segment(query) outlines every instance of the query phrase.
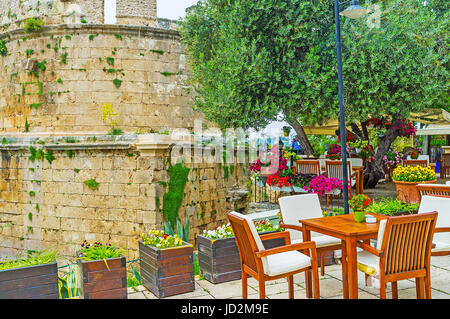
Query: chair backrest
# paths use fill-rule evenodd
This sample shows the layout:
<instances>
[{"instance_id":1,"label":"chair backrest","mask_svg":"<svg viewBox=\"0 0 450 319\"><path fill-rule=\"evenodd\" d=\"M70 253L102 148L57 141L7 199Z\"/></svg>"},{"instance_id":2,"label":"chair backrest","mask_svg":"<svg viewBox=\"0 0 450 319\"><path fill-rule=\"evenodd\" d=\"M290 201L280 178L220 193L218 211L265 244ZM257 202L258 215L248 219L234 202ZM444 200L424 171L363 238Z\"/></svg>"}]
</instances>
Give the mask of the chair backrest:
<instances>
[{"instance_id":1,"label":"chair backrest","mask_svg":"<svg viewBox=\"0 0 450 319\"><path fill-rule=\"evenodd\" d=\"M380 224L378 238L382 238L381 245L376 247L384 252L384 273L387 275L423 269L428 265L430 260L432 239L438 213L436 212L402 216L390 217L386 219Z\"/></svg>"},{"instance_id":2,"label":"chair backrest","mask_svg":"<svg viewBox=\"0 0 450 319\"><path fill-rule=\"evenodd\" d=\"M284 224L296 225L300 225L299 220L303 219L314 218L318 218L323 216L319 198L317 194L313 193L314 194L307 194L288 196L280 197L278 200L281 216ZM291 240L302 239L302 233L299 231L288 229L290 236ZM314 237L315 233L312 233L311 236Z\"/></svg>"},{"instance_id":3,"label":"chair backrest","mask_svg":"<svg viewBox=\"0 0 450 319\"><path fill-rule=\"evenodd\" d=\"M436 227L450 227L450 198L442 197L430 196L426 195L421 198L418 213L420 214L435 211L439 213L436 224ZM448 243L450 244L450 232L441 232L439 233L435 233L434 237L436 241Z\"/></svg>"},{"instance_id":4,"label":"chair backrest","mask_svg":"<svg viewBox=\"0 0 450 319\"><path fill-rule=\"evenodd\" d=\"M351 164L352 167L359 166L363 166L363 162L362 158L358 158L360 157L356 158L349 158L349 160Z\"/></svg>"},{"instance_id":5,"label":"chair backrest","mask_svg":"<svg viewBox=\"0 0 450 319\"><path fill-rule=\"evenodd\" d=\"M441 154L441 166L443 166L450 167L450 153L443 153L445 154Z\"/></svg>"},{"instance_id":6,"label":"chair backrest","mask_svg":"<svg viewBox=\"0 0 450 319\"><path fill-rule=\"evenodd\" d=\"M416 166L427 167L429 165L427 160L421 160L418 159L414 160L403 160L403 166Z\"/></svg>"},{"instance_id":7,"label":"chair backrest","mask_svg":"<svg viewBox=\"0 0 450 319\"><path fill-rule=\"evenodd\" d=\"M320 162L319 160L297 160L296 163L296 173L299 174L310 174L321 175Z\"/></svg>"},{"instance_id":8,"label":"chair backrest","mask_svg":"<svg viewBox=\"0 0 450 319\"><path fill-rule=\"evenodd\" d=\"M433 196L446 197L450 197L450 185L438 184L419 184L418 183L417 188L420 194L420 196L428 195Z\"/></svg>"},{"instance_id":9,"label":"chair backrest","mask_svg":"<svg viewBox=\"0 0 450 319\"><path fill-rule=\"evenodd\" d=\"M342 161L332 160L334 161L326 161L325 163L326 169L326 173L328 178L336 178L340 180L343 180L343 178ZM350 161L347 161L347 169L348 176L347 178L350 182L352 173L351 169L351 165Z\"/></svg>"},{"instance_id":10,"label":"chair backrest","mask_svg":"<svg viewBox=\"0 0 450 319\"><path fill-rule=\"evenodd\" d=\"M253 221L249 217L233 211L226 214L234 232L242 264L244 264L256 272L258 272L258 260L255 254L257 252L265 249L261 239L260 238ZM263 269L268 269L267 261L267 257L262 257L261 260Z\"/></svg>"}]
</instances>

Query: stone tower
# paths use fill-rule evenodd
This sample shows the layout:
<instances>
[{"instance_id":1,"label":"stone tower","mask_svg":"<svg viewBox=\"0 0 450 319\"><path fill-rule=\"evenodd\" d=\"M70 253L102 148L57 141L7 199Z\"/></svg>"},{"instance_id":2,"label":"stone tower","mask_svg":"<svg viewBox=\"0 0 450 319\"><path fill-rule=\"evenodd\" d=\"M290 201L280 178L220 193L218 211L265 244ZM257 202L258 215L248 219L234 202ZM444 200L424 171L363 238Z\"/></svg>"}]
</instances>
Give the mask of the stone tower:
<instances>
[{"instance_id":1,"label":"stone tower","mask_svg":"<svg viewBox=\"0 0 450 319\"><path fill-rule=\"evenodd\" d=\"M195 120L203 117L192 109L192 90L184 84L189 75L175 22L156 18L156 0L116 0L116 24L104 24L104 2L100 0L1 0L0 4L1 20L0 45L0 149L1 154L0 177L0 257L16 255L29 249L57 249L61 255L71 258L84 240L110 242L126 249L127 258L137 258L137 239L143 231L162 228L164 200L170 182L169 165L171 158L170 148L174 141L167 134L177 127L191 132ZM246 210L245 194L233 190L246 181L245 169L239 165L198 162L185 165L190 169L178 215L181 221L189 220L191 241L201 231L226 222L226 210Z\"/></svg>"}]
</instances>

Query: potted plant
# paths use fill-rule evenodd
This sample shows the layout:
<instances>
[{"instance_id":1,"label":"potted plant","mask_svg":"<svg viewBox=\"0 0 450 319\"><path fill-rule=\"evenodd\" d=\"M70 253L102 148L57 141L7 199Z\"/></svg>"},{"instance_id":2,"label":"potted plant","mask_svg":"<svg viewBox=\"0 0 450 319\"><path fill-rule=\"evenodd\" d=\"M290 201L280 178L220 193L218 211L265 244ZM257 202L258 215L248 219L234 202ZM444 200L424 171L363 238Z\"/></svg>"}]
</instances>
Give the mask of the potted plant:
<instances>
[{"instance_id":1,"label":"potted plant","mask_svg":"<svg viewBox=\"0 0 450 319\"><path fill-rule=\"evenodd\" d=\"M287 136L285 137L289 136L290 130L291 132L291 127L289 126L283 126L283 132L284 136Z\"/></svg>"},{"instance_id":2,"label":"potted plant","mask_svg":"<svg viewBox=\"0 0 450 319\"><path fill-rule=\"evenodd\" d=\"M392 179L395 184L397 193L397 198L401 201L407 203L416 203L420 202L420 194L417 188L417 184L424 183L436 183L436 174L434 170L430 166L426 167L416 166L399 166L394 169Z\"/></svg>"},{"instance_id":3,"label":"potted plant","mask_svg":"<svg viewBox=\"0 0 450 319\"><path fill-rule=\"evenodd\" d=\"M376 157L374 157L375 153L373 148L370 144L366 144L365 147L364 145L358 155L364 160L370 162Z\"/></svg>"},{"instance_id":4,"label":"potted plant","mask_svg":"<svg viewBox=\"0 0 450 319\"><path fill-rule=\"evenodd\" d=\"M341 146L337 144L331 144L328 148L326 157L331 160L337 160L341 159Z\"/></svg>"},{"instance_id":5,"label":"potted plant","mask_svg":"<svg viewBox=\"0 0 450 319\"><path fill-rule=\"evenodd\" d=\"M171 235L167 234L165 230L150 230L147 234L143 233L139 242L140 270L142 282L145 287L159 298L161 298L194 291L195 287L193 257L193 245L182 240L177 234Z\"/></svg>"},{"instance_id":6,"label":"potted plant","mask_svg":"<svg viewBox=\"0 0 450 319\"><path fill-rule=\"evenodd\" d=\"M92 245L85 240L81 245L81 247L77 254L76 260L79 267L79 281L81 285L79 292L80 299L127 299L126 257L122 255L122 250L111 244L104 244L100 242L95 242Z\"/></svg>"},{"instance_id":7,"label":"potted plant","mask_svg":"<svg viewBox=\"0 0 450 319\"><path fill-rule=\"evenodd\" d=\"M411 159L417 159L419 155L419 153L417 151L413 150L410 152L409 151L409 156L410 154Z\"/></svg>"},{"instance_id":8,"label":"potted plant","mask_svg":"<svg viewBox=\"0 0 450 319\"><path fill-rule=\"evenodd\" d=\"M292 175L290 178L290 182L295 193L308 193L306 192L308 191L303 188L309 186L312 179L318 175L312 174L295 174L297 175Z\"/></svg>"},{"instance_id":9,"label":"potted plant","mask_svg":"<svg viewBox=\"0 0 450 319\"><path fill-rule=\"evenodd\" d=\"M270 175L267 180L267 184L272 187L272 190L277 191L289 192L292 191L292 186L290 182L289 181L289 176L285 176L283 177L276 175Z\"/></svg>"},{"instance_id":10,"label":"potted plant","mask_svg":"<svg viewBox=\"0 0 450 319\"><path fill-rule=\"evenodd\" d=\"M402 162L403 158L403 153L399 153L398 151L389 150L384 156L383 158L384 164L384 168L387 175L388 173L389 180L390 180L394 169Z\"/></svg>"},{"instance_id":11,"label":"potted plant","mask_svg":"<svg viewBox=\"0 0 450 319\"><path fill-rule=\"evenodd\" d=\"M305 186L304 189L309 193L316 193L321 196L327 194L338 195L343 188L343 184L341 180L334 178L329 178L322 175L319 175L312 178L310 182L309 186Z\"/></svg>"},{"instance_id":12,"label":"potted plant","mask_svg":"<svg viewBox=\"0 0 450 319\"><path fill-rule=\"evenodd\" d=\"M368 214L375 216L377 220L391 216L400 216L404 215L417 214L419 205L418 203L413 203L411 204L402 202L396 198L382 198L375 202L375 201L368 206L366 210Z\"/></svg>"},{"instance_id":13,"label":"potted plant","mask_svg":"<svg viewBox=\"0 0 450 319\"><path fill-rule=\"evenodd\" d=\"M221 226L217 226L212 230L204 230L202 234L197 236L199 263L199 268L205 279L214 284L241 279L241 272L239 252L231 225L229 223ZM255 221L255 225L258 233L262 234L280 231L281 228L272 224L267 220ZM263 241L265 248L268 249L284 245L284 238L276 238Z\"/></svg>"},{"instance_id":14,"label":"potted plant","mask_svg":"<svg viewBox=\"0 0 450 319\"><path fill-rule=\"evenodd\" d=\"M26 257L14 259L6 259L0 262L0 299L59 299L58 287L57 252L51 251L29 251Z\"/></svg>"},{"instance_id":15,"label":"potted plant","mask_svg":"<svg viewBox=\"0 0 450 319\"><path fill-rule=\"evenodd\" d=\"M365 219L365 212L367 208L372 202L370 198L367 195L363 194L358 194L358 195L351 197L353 198L348 201L349 205L353 212L353 216L355 221L358 222L363 222Z\"/></svg>"}]
</instances>

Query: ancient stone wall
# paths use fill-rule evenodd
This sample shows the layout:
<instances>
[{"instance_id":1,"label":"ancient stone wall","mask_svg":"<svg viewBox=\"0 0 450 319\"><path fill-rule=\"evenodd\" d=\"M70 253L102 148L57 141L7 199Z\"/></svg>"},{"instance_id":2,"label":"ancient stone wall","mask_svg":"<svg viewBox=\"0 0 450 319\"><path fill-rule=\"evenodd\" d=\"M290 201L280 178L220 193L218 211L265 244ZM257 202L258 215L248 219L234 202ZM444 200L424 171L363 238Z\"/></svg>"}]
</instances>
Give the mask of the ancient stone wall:
<instances>
[{"instance_id":1,"label":"ancient stone wall","mask_svg":"<svg viewBox=\"0 0 450 319\"><path fill-rule=\"evenodd\" d=\"M0 194L0 257L13 256L29 249L57 249L62 256L71 258L84 240L107 242L123 247L129 260L138 258L137 243L140 233L153 229L162 229L163 196L168 190L169 177L167 170L171 153L164 147L160 148L161 153L151 154L136 148L138 137L133 134L109 140L99 136L94 143L93 137L70 141L66 138L44 138L32 140L31 146L37 151L42 150L44 154L51 153L55 160L38 157L31 159L30 145L19 139L1 145ZM236 186L246 181L245 167L237 165L202 162L184 164L190 168L182 203L178 215L183 224L188 217L190 228L190 242L195 243L195 238L202 230L226 223L226 212L234 209L244 211L247 207L246 199L233 191ZM96 186L92 189L87 185L89 180Z\"/></svg>"}]
</instances>

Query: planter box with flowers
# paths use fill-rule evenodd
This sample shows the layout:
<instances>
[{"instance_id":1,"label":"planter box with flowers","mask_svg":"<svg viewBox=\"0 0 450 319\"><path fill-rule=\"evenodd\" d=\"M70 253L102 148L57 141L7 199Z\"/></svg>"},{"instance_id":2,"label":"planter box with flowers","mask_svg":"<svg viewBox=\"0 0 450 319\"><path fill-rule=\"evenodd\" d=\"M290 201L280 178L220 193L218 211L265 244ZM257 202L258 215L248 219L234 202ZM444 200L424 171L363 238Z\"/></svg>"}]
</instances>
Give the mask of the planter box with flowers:
<instances>
[{"instance_id":1,"label":"planter box with flowers","mask_svg":"<svg viewBox=\"0 0 450 319\"><path fill-rule=\"evenodd\" d=\"M241 279L241 272L239 252L233 232L231 228L230 223L216 228L210 231L204 230L203 235L197 235L199 264L199 268L205 279L214 284ZM278 226L274 226L267 220L255 222L256 228L260 234L264 234L282 230ZM263 241L265 248L268 249L284 245L284 238L276 238Z\"/></svg>"},{"instance_id":2,"label":"planter box with flowers","mask_svg":"<svg viewBox=\"0 0 450 319\"><path fill-rule=\"evenodd\" d=\"M307 193L307 190L305 190L305 187L309 187L310 183L313 178L317 176L318 175L312 174L295 174L297 175L292 175L289 180L292 185L293 191L297 193Z\"/></svg>"},{"instance_id":3,"label":"planter box with flowers","mask_svg":"<svg viewBox=\"0 0 450 319\"><path fill-rule=\"evenodd\" d=\"M161 298L194 291L195 287L193 257L193 246L179 238L177 234L173 235L168 235L163 231L153 230L146 234L142 234L139 242L140 268L142 282L145 287L159 298Z\"/></svg>"},{"instance_id":4,"label":"planter box with flowers","mask_svg":"<svg viewBox=\"0 0 450 319\"><path fill-rule=\"evenodd\" d=\"M379 220L386 218L390 216L399 216L406 215L417 214L419 205L418 203L413 203L411 204L405 203L397 199L387 198L384 198L372 203L366 208L366 213L375 217Z\"/></svg>"},{"instance_id":5,"label":"planter box with flowers","mask_svg":"<svg viewBox=\"0 0 450 319\"><path fill-rule=\"evenodd\" d=\"M56 257L56 252L34 252L28 254L27 258L10 260L0 261L0 299L59 299L58 284L58 275Z\"/></svg>"},{"instance_id":6,"label":"planter box with flowers","mask_svg":"<svg viewBox=\"0 0 450 319\"><path fill-rule=\"evenodd\" d=\"M308 186L305 186L304 189L309 193L316 193L320 196L327 195L325 194L337 195L341 192L343 188L343 181L335 178L330 178L320 175L312 178ZM350 186L350 181L349 184Z\"/></svg>"},{"instance_id":7,"label":"planter box with flowers","mask_svg":"<svg viewBox=\"0 0 450 319\"><path fill-rule=\"evenodd\" d=\"M423 183L430 183L434 184L437 180L435 171L431 167L411 166L398 166L395 170L394 168L392 179L396 187L397 194L397 198L401 201L407 203L420 203L420 194L417 188L417 185Z\"/></svg>"},{"instance_id":8,"label":"planter box with flowers","mask_svg":"<svg viewBox=\"0 0 450 319\"><path fill-rule=\"evenodd\" d=\"M110 244L103 244L97 241L92 245L85 241L81 246L81 250L77 252L77 261L79 268L80 279L81 285L79 293L80 299L127 299L127 283L126 258L122 254L122 250Z\"/></svg>"},{"instance_id":9,"label":"planter box with flowers","mask_svg":"<svg viewBox=\"0 0 450 319\"><path fill-rule=\"evenodd\" d=\"M288 179L291 177L287 176L283 177L275 175L270 175L267 180L267 184L275 191L290 192L292 191L292 186Z\"/></svg>"}]
</instances>

